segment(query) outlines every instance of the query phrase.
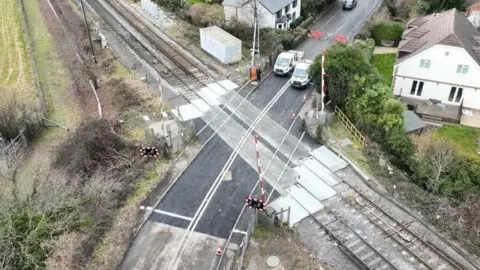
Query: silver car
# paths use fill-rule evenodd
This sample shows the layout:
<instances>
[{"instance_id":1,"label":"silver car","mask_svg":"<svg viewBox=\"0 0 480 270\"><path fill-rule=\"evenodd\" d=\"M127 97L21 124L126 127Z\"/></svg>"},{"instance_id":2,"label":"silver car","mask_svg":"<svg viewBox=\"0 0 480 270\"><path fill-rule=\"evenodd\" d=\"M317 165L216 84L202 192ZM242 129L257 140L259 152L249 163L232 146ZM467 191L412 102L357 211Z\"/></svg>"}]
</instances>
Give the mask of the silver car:
<instances>
[{"instance_id":1,"label":"silver car","mask_svg":"<svg viewBox=\"0 0 480 270\"><path fill-rule=\"evenodd\" d=\"M343 9L350 9L350 10L356 7L357 3L357 0L344 0Z\"/></svg>"}]
</instances>

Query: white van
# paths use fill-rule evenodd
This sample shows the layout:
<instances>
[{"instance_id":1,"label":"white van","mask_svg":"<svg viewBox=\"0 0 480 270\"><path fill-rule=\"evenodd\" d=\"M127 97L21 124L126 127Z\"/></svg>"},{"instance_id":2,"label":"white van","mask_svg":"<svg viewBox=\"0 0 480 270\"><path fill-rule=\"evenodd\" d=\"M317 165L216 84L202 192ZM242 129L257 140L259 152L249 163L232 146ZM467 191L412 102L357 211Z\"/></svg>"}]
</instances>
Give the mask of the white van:
<instances>
[{"instance_id":1,"label":"white van","mask_svg":"<svg viewBox=\"0 0 480 270\"><path fill-rule=\"evenodd\" d=\"M294 69L298 61L303 61L304 56L304 52L291 50L289 51L280 53L276 60L273 71L274 71L275 75L287 76L293 73Z\"/></svg>"},{"instance_id":2,"label":"white van","mask_svg":"<svg viewBox=\"0 0 480 270\"><path fill-rule=\"evenodd\" d=\"M306 89L311 82L311 78L309 73L309 69L313 61L305 60L305 62L299 63L298 62L293 73L291 81L290 81L292 86L298 88Z\"/></svg>"}]
</instances>

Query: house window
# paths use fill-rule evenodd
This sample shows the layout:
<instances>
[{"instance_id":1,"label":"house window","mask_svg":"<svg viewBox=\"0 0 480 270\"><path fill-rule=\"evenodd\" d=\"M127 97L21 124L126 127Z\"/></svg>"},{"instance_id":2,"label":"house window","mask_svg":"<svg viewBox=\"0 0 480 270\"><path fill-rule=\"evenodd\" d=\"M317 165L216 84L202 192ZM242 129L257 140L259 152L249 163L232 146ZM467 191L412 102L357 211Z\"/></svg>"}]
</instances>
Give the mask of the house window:
<instances>
[{"instance_id":1,"label":"house window","mask_svg":"<svg viewBox=\"0 0 480 270\"><path fill-rule=\"evenodd\" d=\"M293 12L292 16L292 20L293 22L296 18L296 12Z\"/></svg>"},{"instance_id":2,"label":"house window","mask_svg":"<svg viewBox=\"0 0 480 270\"><path fill-rule=\"evenodd\" d=\"M287 5L285 8L285 13L288 13L290 9L290 5Z\"/></svg>"},{"instance_id":3,"label":"house window","mask_svg":"<svg viewBox=\"0 0 480 270\"><path fill-rule=\"evenodd\" d=\"M423 59L421 59L420 63L420 67L422 68L429 69L431 64L431 60Z\"/></svg>"},{"instance_id":4,"label":"house window","mask_svg":"<svg viewBox=\"0 0 480 270\"><path fill-rule=\"evenodd\" d=\"M467 65L459 65L458 64L456 73L458 74L462 73L460 74L467 74L468 72L469 66Z\"/></svg>"},{"instance_id":5,"label":"house window","mask_svg":"<svg viewBox=\"0 0 480 270\"><path fill-rule=\"evenodd\" d=\"M421 96L423 88L424 82L420 81L420 82L414 80L412 83L412 85L410 95L412 95Z\"/></svg>"},{"instance_id":6,"label":"house window","mask_svg":"<svg viewBox=\"0 0 480 270\"><path fill-rule=\"evenodd\" d=\"M282 29L282 24L278 24L277 28L280 29Z\"/></svg>"},{"instance_id":7,"label":"house window","mask_svg":"<svg viewBox=\"0 0 480 270\"><path fill-rule=\"evenodd\" d=\"M295 0L294 2L293 0L292 7L292 8L296 8L297 4L297 0Z\"/></svg>"},{"instance_id":8,"label":"house window","mask_svg":"<svg viewBox=\"0 0 480 270\"><path fill-rule=\"evenodd\" d=\"M461 101L462 96L463 92L463 88L452 87L448 98L448 101L458 103Z\"/></svg>"},{"instance_id":9,"label":"house window","mask_svg":"<svg viewBox=\"0 0 480 270\"><path fill-rule=\"evenodd\" d=\"M282 10L278 11L276 14L276 18L279 19L282 15Z\"/></svg>"}]
</instances>

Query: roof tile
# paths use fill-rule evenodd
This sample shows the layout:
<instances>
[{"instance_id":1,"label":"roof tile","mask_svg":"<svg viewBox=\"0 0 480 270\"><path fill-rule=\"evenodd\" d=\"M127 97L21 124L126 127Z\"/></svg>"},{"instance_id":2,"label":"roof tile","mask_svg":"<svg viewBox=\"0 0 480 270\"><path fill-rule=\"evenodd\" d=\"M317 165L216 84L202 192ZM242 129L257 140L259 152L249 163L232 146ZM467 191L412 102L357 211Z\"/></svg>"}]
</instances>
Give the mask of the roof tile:
<instances>
[{"instance_id":1,"label":"roof tile","mask_svg":"<svg viewBox=\"0 0 480 270\"><path fill-rule=\"evenodd\" d=\"M450 10L413 19L407 25L411 30L406 29L404 32L404 40L400 41L399 51L407 52L400 55L397 59L397 64L437 44L462 47L470 54L475 61L480 64L480 55L474 47L480 47L480 31L476 29L464 15L454 8Z\"/></svg>"}]
</instances>

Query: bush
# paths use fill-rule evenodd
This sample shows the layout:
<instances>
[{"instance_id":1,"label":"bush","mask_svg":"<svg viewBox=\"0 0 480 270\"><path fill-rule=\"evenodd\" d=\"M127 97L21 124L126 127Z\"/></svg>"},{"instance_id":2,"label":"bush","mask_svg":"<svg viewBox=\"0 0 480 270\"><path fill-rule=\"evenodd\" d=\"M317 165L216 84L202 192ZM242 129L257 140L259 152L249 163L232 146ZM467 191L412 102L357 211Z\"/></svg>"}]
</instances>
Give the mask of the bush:
<instances>
[{"instance_id":1,"label":"bush","mask_svg":"<svg viewBox=\"0 0 480 270\"><path fill-rule=\"evenodd\" d=\"M28 112L27 108L23 105L13 101L0 108L0 138L9 141L17 137L23 129L23 133L27 140L31 141L39 134L41 127L41 121L38 117L36 113Z\"/></svg>"},{"instance_id":2,"label":"bush","mask_svg":"<svg viewBox=\"0 0 480 270\"><path fill-rule=\"evenodd\" d=\"M384 151L391 156L391 162L395 165L401 169L405 171L410 172L410 159L414 153L414 147L413 143L409 137L405 133L402 128L395 130L391 130L388 135L386 139L382 144L383 151Z\"/></svg>"},{"instance_id":3,"label":"bush","mask_svg":"<svg viewBox=\"0 0 480 270\"><path fill-rule=\"evenodd\" d=\"M57 151L54 166L58 168L63 168L68 172L73 175L79 174L89 176L93 175L97 169L111 165L119 157L124 145L120 137L114 133L107 120L102 119L88 121L81 125L75 133L71 135L69 139L61 145Z\"/></svg>"},{"instance_id":4,"label":"bush","mask_svg":"<svg viewBox=\"0 0 480 270\"><path fill-rule=\"evenodd\" d=\"M310 16L311 17L309 17L298 26L305 29L306 29L310 28L309 27L313 22L313 20L314 18Z\"/></svg>"},{"instance_id":5,"label":"bush","mask_svg":"<svg viewBox=\"0 0 480 270\"><path fill-rule=\"evenodd\" d=\"M298 26L304 21L304 17L303 16L299 16L298 18L293 21L290 25L291 30L292 29L294 29Z\"/></svg>"},{"instance_id":6,"label":"bush","mask_svg":"<svg viewBox=\"0 0 480 270\"><path fill-rule=\"evenodd\" d=\"M7 216L2 216L0 220L0 255L2 258L2 268L9 269L41 269L46 267L44 261L53 247L53 241L60 235L71 230L82 228L82 222L75 208L67 205L61 206L57 206L53 209L44 210L31 204L24 203L15 205Z\"/></svg>"},{"instance_id":7,"label":"bush","mask_svg":"<svg viewBox=\"0 0 480 270\"><path fill-rule=\"evenodd\" d=\"M372 33L371 32L370 27L367 22L367 24L364 26L363 26L361 30L355 35L354 39L359 39L364 40L368 39L372 37Z\"/></svg>"},{"instance_id":8,"label":"bush","mask_svg":"<svg viewBox=\"0 0 480 270\"><path fill-rule=\"evenodd\" d=\"M376 23L371 27L371 31L372 37L375 41L377 45L381 45L382 40L383 41L392 41L396 42L400 41L403 33L404 27L404 25L398 22L390 21L381 21L377 23Z\"/></svg>"},{"instance_id":9,"label":"bush","mask_svg":"<svg viewBox=\"0 0 480 270\"><path fill-rule=\"evenodd\" d=\"M295 46L295 40L294 36L290 34L291 35L286 36L282 41L282 45L284 49L285 50L289 50L294 48Z\"/></svg>"},{"instance_id":10,"label":"bush","mask_svg":"<svg viewBox=\"0 0 480 270\"><path fill-rule=\"evenodd\" d=\"M212 5L204 4L193 4L186 12L187 21L194 25L201 27L206 27L214 25L221 25L224 20L224 15L223 10L221 5L216 4Z\"/></svg>"},{"instance_id":11,"label":"bush","mask_svg":"<svg viewBox=\"0 0 480 270\"><path fill-rule=\"evenodd\" d=\"M181 9L183 7L182 0L152 0L160 6L164 7L169 10L172 11L177 11Z\"/></svg>"},{"instance_id":12,"label":"bush","mask_svg":"<svg viewBox=\"0 0 480 270\"><path fill-rule=\"evenodd\" d=\"M375 42L373 39L369 38L370 39L362 40L358 40L358 39L353 41L352 46L357 47L364 53L364 55L368 61L370 61L373 55L373 54L375 47Z\"/></svg>"}]
</instances>

